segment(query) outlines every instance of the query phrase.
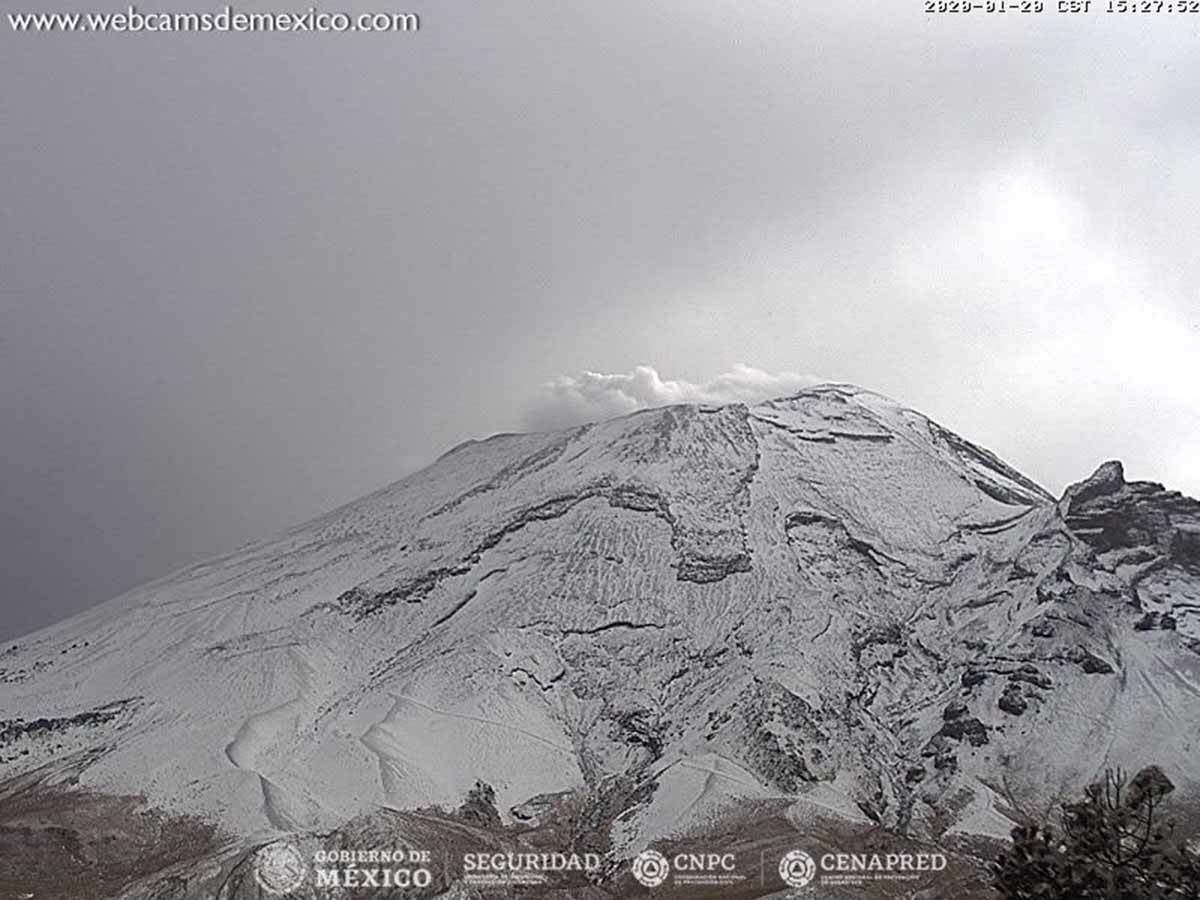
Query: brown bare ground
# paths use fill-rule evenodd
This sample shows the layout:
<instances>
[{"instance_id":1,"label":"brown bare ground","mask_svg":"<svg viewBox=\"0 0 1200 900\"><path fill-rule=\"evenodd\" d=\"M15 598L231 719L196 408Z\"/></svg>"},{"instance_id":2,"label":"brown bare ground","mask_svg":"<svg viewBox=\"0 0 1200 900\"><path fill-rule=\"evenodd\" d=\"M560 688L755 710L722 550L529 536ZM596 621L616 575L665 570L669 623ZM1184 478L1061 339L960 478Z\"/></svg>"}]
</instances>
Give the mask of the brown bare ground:
<instances>
[{"instance_id":1,"label":"brown bare ground","mask_svg":"<svg viewBox=\"0 0 1200 900\"><path fill-rule=\"evenodd\" d=\"M0 900L29 897L39 900L97 900L117 896L123 889L142 879L181 865L206 859L215 849L215 829L194 818L170 816L147 806L140 797L108 796L61 787L33 787L0 798Z\"/></svg>"}]
</instances>

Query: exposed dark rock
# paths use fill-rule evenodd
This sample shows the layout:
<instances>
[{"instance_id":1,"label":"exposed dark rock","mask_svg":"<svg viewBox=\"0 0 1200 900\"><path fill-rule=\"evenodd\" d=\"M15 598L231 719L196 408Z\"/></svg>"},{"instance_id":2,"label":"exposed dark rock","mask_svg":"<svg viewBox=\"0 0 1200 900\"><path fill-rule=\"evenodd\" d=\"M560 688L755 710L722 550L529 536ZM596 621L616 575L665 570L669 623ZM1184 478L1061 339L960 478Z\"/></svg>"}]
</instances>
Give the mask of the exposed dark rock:
<instances>
[{"instance_id":1,"label":"exposed dark rock","mask_svg":"<svg viewBox=\"0 0 1200 900\"><path fill-rule=\"evenodd\" d=\"M1135 630L1140 631L1163 630L1177 630L1177 618L1169 612L1145 612L1134 625Z\"/></svg>"},{"instance_id":2,"label":"exposed dark rock","mask_svg":"<svg viewBox=\"0 0 1200 900\"><path fill-rule=\"evenodd\" d=\"M1194 567L1200 565L1200 523L1195 524L1181 525L1176 528L1169 545L1169 554L1172 560Z\"/></svg>"},{"instance_id":3,"label":"exposed dark rock","mask_svg":"<svg viewBox=\"0 0 1200 900\"><path fill-rule=\"evenodd\" d=\"M373 592L361 586L354 587L340 594L334 602L335 608L356 618L365 618L386 607L401 603L420 603L444 580L457 575L464 574L470 570L469 563L453 567L441 567L425 572L394 587L380 592Z\"/></svg>"},{"instance_id":4,"label":"exposed dark rock","mask_svg":"<svg viewBox=\"0 0 1200 900\"><path fill-rule=\"evenodd\" d=\"M1055 636L1056 632L1055 626L1049 621L1043 620L1033 625L1031 629L1031 633L1034 637L1043 638L1051 638Z\"/></svg>"},{"instance_id":5,"label":"exposed dark rock","mask_svg":"<svg viewBox=\"0 0 1200 900\"><path fill-rule=\"evenodd\" d=\"M81 727L98 726L114 721L139 702L140 698L129 698L124 700L66 717L43 717L27 721L19 718L0 721L0 747L22 738L34 738Z\"/></svg>"},{"instance_id":6,"label":"exposed dark rock","mask_svg":"<svg viewBox=\"0 0 1200 900\"><path fill-rule=\"evenodd\" d=\"M513 819L527 827L539 827L552 825L569 819L573 798L570 792L539 794L509 809Z\"/></svg>"},{"instance_id":7,"label":"exposed dark rock","mask_svg":"<svg viewBox=\"0 0 1200 900\"><path fill-rule=\"evenodd\" d=\"M974 746L981 746L989 743L988 728L979 719L972 717L962 717L945 721L939 733L958 741L966 740Z\"/></svg>"},{"instance_id":8,"label":"exposed dark rock","mask_svg":"<svg viewBox=\"0 0 1200 900\"><path fill-rule=\"evenodd\" d=\"M1010 682L1022 682L1043 689L1048 689L1052 687L1053 683L1049 676L1045 675L1034 665L1030 663L1025 663L1017 671L1010 673L1008 677Z\"/></svg>"},{"instance_id":9,"label":"exposed dark rock","mask_svg":"<svg viewBox=\"0 0 1200 900\"><path fill-rule=\"evenodd\" d=\"M934 757L946 753L953 753L953 749L947 737L943 734L939 732L934 734L926 744L921 753L922 757Z\"/></svg>"},{"instance_id":10,"label":"exposed dark rock","mask_svg":"<svg viewBox=\"0 0 1200 900\"><path fill-rule=\"evenodd\" d=\"M966 704L960 700L953 700L943 709L943 719L948 721L959 718L966 714L968 708Z\"/></svg>"},{"instance_id":11,"label":"exposed dark rock","mask_svg":"<svg viewBox=\"0 0 1200 900\"><path fill-rule=\"evenodd\" d=\"M785 520L785 528L790 528L818 524L845 531L839 520L825 513L815 510L800 510L790 513Z\"/></svg>"},{"instance_id":12,"label":"exposed dark rock","mask_svg":"<svg viewBox=\"0 0 1200 900\"><path fill-rule=\"evenodd\" d=\"M678 580L704 584L720 581L732 574L751 571L751 560L748 552L743 551L727 555L719 555L685 554L678 564L676 576Z\"/></svg>"},{"instance_id":13,"label":"exposed dark rock","mask_svg":"<svg viewBox=\"0 0 1200 900\"><path fill-rule=\"evenodd\" d=\"M1068 654L1068 658L1080 666L1086 674L1112 674L1115 670L1111 664L1085 648L1077 647Z\"/></svg>"},{"instance_id":14,"label":"exposed dark rock","mask_svg":"<svg viewBox=\"0 0 1200 900\"><path fill-rule=\"evenodd\" d=\"M1006 600L1012 600L1012 595L1010 591L1002 590L985 595L970 598L963 606L967 609L977 609L982 608L1000 603Z\"/></svg>"},{"instance_id":15,"label":"exposed dark rock","mask_svg":"<svg viewBox=\"0 0 1200 900\"><path fill-rule=\"evenodd\" d=\"M998 702L999 709L1009 714L1018 716L1023 714L1028 708L1028 702L1022 694L1020 688L1015 684L1009 683Z\"/></svg>"},{"instance_id":16,"label":"exposed dark rock","mask_svg":"<svg viewBox=\"0 0 1200 900\"><path fill-rule=\"evenodd\" d=\"M961 683L963 687L970 688L983 683L988 679L988 673L975 670L966 670L961 677Z\"/></svg>"},{"instance_id":17,"label":"exposed dark rock","mask_svg":"<svg viewBox=\"0 0 1200 900\"><path fill-rule=\"evenodd\" d=\"M822 725L820 712L803 699L774 681L764 680L750 688L747 696L755 698L743 712L748 731L746 738L749 744L749 759L758 772L785 791L797 791L807 784L821 779L816 770L826 762L822 747L828 747L830 739Z\"/></svg>"},{"instance_id":18,"label":"exposed dark rock","mask_svg":"<svg viewBox=\"0 0 1200 900\"><path fill-rule=\"evenodd\" d=\"M1145 572L1172 561L1189 567L1200 564L1200 503L1153 482L1124 482L1119 463L1107 463L1088 480L1068 489L1059 507L1067 526L1098 553L1125 550L1132 551L1124 562L1146 557Z\"/></svg>"},{"instance_id":19,"label":"exposed dark rock","mask_svg":"<svg viewBox=\"0 0 1200 900\"><path fill-rule=\"evenodd\" d=\"M934 760L934 765L937 770L943 771L947 770L954 771L958 768L957 758L953 752L948 751L944 751L937 754Z\"/></svg>"},{"instance_id":20,"label":"exposed dark rock","mask_svg":"<svg viewBox=\"0 0 1200 900\"><path fill-rule=\"evenodd\" d=\"M765 776L774 784L789 792L799 791L803 785L820 780L809 768L803 756L786 745L786 740L770 732L758 731L753 734L748 752L748 756L759 773Z\"/></svg>"},{"instance_id":21,"label":"exposed dark rock","mask_svg":"<svg viewBox=\"0 0 1200 900\"><path fill-rule=\"evenodd\" d=\"M649 709L636 709L617 714L614 718L621 739L630 744L645 748L654 760L661 756L665 740L665 727L661 719Z\"/></svg>"},{"instance_id":22,"label":"exposed dark rock","mask_svg":"<svg viewBox=\"0 0 1200 900\"><path fill-rule=\"evenodd\" d=\"M1069 486L1066 490L1060 503L1060 509L1068 516L1072 509L1098 497L1116 494L1125 484L1122 462L1112 459L1100 465L1093 474L1083 481Z\"/></svg>"},{"instance_id":23,"label":"exposed dark rock","mask_svg":"<svg viewBox=\"0 0 1200 900\"><path fill-rule=\"evenodd\" d=\"M495 804L495 791L489 784L477 780L469 792L464 802L457 811L458 816L468 822L486 827L499 827L502 822Z\"/></svg>"},{"instance_id":24,"label":"exposed dark rock","mask_svg":"<svg viewBox=\"0 0 1200 900\"><path fill-rule=\"evenodd\" d=\"M648 488L635 485L618 485L612 489L608 499L610 506L644 512L653 513L667 521L671 521L671 515L668 501L661 493Z\"/></svg>"}]
</instances>

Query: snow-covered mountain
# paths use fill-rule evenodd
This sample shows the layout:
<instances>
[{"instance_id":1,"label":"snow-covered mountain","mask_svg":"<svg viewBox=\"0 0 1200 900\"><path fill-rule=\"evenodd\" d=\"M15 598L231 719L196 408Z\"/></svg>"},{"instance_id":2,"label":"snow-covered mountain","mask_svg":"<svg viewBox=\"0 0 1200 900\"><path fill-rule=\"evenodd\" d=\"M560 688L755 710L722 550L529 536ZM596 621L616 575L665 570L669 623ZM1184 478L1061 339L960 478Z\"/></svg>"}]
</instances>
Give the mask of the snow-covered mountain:
<instances>
[{"instance_id":1,"label":"snow-covered mountain","mask_svg":"<svg viewBox=\"0 0 1200 900\"><path fill-rule=\"evenodd\" d=\"M1184 810L1200 808L1200 504L1150 483L1125 483L1119 463L1108 463L1058 501L989 452L877 394L844 385L825 385L756 406L673 406L560 432L501 436L458 446L424 471L274 539L181 572L0 649L0 858L0 896L257 897L231 875L249 851L267 841L354 828L394 812L407 829L461 826L513 838L571 820L572 841L602 854L611 869L650 844L718 831L724 823L783 816L798 831L819 818L938 844L1006 833L1023 814L1041 814L1110 766L1160 765ZM52 856L64 840L78 851Z\"/></svg>"}]
</instances>

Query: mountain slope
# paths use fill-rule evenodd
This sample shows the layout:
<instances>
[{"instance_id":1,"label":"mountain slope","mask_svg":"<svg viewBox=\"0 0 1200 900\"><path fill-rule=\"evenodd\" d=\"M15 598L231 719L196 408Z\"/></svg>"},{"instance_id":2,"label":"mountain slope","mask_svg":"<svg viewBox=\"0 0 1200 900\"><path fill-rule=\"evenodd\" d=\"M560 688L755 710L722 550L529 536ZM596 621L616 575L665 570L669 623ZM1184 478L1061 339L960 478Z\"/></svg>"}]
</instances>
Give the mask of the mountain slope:
<instances>
[{"instance_id":1,"label":"mountain slope","mask_svg":"<svg viewBox=\"0 0 1200 900\"><path fill-rule=\"evenodd\" d=\"M1118 464L1108 464L1059 501L993 456L914 412L861 389L829 384L757 406L668 407L558 433L500 436L459 446L425 471L268 542L191 568L0 650L0 780L11 797L64 782L94 797L142 796L151 808L211 828L214 860L281 834L334 829L375 810L459 809L480 781L490 787L500 826L538 825L560 796L602 798L588 841L612 859L626 859L651 841L701 831L744 805L775 800L934 841L956 834L1004 835L1019 814L1041 810L1110 765L1160 764L1187 803L1200 799L1200 653L1200 504L1147 483L1126 484Z\"/></svg>"}]
</instances>

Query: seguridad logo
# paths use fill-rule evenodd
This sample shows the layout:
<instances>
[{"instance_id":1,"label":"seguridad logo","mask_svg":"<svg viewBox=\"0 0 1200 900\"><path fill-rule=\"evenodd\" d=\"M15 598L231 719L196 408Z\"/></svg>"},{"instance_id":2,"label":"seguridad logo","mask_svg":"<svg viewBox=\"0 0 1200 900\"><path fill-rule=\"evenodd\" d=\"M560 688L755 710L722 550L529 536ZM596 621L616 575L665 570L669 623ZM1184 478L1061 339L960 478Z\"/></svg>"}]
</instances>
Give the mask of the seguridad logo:
<instances>
[{"instance_id":1,"label":"seguridad logo","mask_svg":"<svg viewBox=\"0 0 1200 900\"><path fill-rule=\"evenodd\" d=\"M462 863L465 884L479 886L520 885L547 885L553 875L564 875L568 873L599 873L601 866L601 856L595 853L557 853L507 852L486 851L463 854Z\"/></svg>"}]
</instances>

